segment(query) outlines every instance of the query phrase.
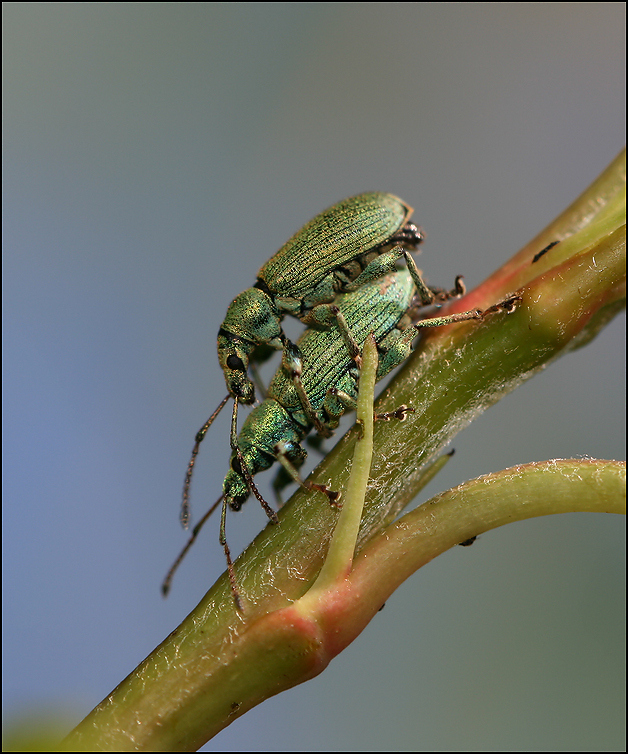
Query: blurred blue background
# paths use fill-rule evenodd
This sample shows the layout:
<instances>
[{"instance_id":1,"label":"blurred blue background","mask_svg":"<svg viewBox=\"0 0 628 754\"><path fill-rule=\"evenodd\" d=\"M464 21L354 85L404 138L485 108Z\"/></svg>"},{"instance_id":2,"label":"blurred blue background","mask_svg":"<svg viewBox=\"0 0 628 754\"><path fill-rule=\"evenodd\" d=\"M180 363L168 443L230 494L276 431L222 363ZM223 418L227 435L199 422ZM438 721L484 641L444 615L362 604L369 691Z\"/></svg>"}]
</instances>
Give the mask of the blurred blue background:
<instances>
[{"instance_id":1,"label":"blurred blue background","mask_svg":"<svg viewBox=\"0 0 628 754\"><path fill-rule=\"evenodd\" d=\"M77 723L181 621L225 566L214 520L179 572L168 600L162 600L158 585L186 538L178 523L181 487L195 432L226 392L215 354L215 333L232 297L251 284L260 265L314 214L342 198L366 190L386 190L405 198L428 235L418 262L432 284L449 286L458 272L472 288L546 225L603 170L624 145L624 3L203 3L7 4L3 5L4 111L4 589L4 703L6 716L51 709ZM365 632L319 677L254 709L209 743L206 750L623 750L624 684L624 523L616 516L572 515L525 522L486 534L471 548L454 548L414 576L391 599ZM575 456L624 458L624 318L618 317L589 347L561 360L494 407L455 440L456 456L420 499L470 478L526 461ZM228 417L223 415L202 448L192 492L196 514L219 496L228 456ZM230 518L230 543L238 552L266 522L257 505Z\"/></svg>"}]
</instances>

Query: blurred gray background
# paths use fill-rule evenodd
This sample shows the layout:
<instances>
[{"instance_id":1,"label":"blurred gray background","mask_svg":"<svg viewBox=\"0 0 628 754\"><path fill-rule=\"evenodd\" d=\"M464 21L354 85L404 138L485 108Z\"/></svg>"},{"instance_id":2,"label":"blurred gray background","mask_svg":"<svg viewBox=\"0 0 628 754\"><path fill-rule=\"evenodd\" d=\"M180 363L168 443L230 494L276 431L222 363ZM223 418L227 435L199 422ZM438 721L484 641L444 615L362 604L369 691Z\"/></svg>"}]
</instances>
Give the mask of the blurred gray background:
<instances>
[{"instance_id":1,"label":"blurred gray background","mask_svg":"<svg viewBox=\"0 0 628 754\"><path fill-rule=\"evenodd\" d=\"M428 237L418 262L432 284L449 286L458 272L473 287L546 225L603 170L624 145L624 3L196 3L3 4L4 109L4 703L7 716L53 709L76 723L178 624L224 568L215 519L181 569L165 602L158 584L186 538L178 523L181 487L195 432L226 392L215 354L215 333L232 298L251 284L260 265L313 215L345 196L372 189L394 192L411 204ZM206 750L624 750L623 520L616 516L571 515L521 523L483 535L473 547L452 550L409 579L357 640L317 679L266 702L212 740ZM589 347L563 359L494 407L455 440L456 456L420 500L467 479L521 462L573 456L624 458L624 319L619 316ZM193 488L193 510L198 514L219 496L228 457L228 417L223 415L202 447ZM258 506L251 504L229 520L231 548L239 551L266 522Z\"/></svg>"}]
</instances>

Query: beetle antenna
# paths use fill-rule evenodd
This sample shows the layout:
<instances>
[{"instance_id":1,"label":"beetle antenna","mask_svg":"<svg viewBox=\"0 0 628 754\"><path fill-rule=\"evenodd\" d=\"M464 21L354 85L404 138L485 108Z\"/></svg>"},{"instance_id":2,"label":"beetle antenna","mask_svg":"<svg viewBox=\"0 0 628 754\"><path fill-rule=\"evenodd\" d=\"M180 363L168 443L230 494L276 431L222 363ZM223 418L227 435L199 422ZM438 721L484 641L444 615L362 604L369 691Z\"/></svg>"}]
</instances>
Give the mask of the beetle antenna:
<instances>
[{"instance_id":1,"label":"beetle antenna","mask_svg":"<svg viewBox=\"0 0 628 754\"><path fill-rule=\"evenodd\" d=\"M207 520L223 499L224 495L221 496L209 509L195 526L192 531L191 535L183 549L169 570L161 586L162 595L166 597L169 593L173 576L190 548L196 539L200 531Z\"/></svg>"},{"instance_id":2,"label":"beetle antenna","mask_svg":"<svg viewBox=\"0 0 628 754\"><path fill-rule=\"evenodd\" d=\"M199 450L200 443L202 442L210 426L227 402L230 397L229 393L223 400L197 433L195 437L195 443L185 476L180 517L181 523L184 529L188 529L190 518L190 513L189 496L192 473Z\"/></svg>"},{"instance_id":3,"label":"beetle antenna","mask_svg":"<svg viewBox=\"0 0 628 754\"><path fill-rule=\"evenodd\" d=\"M224 494L222 498L223 503L221 513L220 536L218 537L223 548L226 559L228 575L232 594L237 611L241 613L243 612L241 599L239 591L234 567L226 537L226 514L228 505Z\"/></svg>"}]
</instances>

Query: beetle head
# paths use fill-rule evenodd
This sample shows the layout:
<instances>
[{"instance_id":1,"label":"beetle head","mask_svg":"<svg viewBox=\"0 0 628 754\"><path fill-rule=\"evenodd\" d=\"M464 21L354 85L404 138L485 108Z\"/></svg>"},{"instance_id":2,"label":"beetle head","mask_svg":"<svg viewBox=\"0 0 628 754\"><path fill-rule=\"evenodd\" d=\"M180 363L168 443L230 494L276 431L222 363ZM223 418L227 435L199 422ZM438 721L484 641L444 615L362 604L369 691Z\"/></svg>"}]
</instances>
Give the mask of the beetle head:
<instances>
[{"instance_id":1,"label":"beetle head","mask_svg":"<svg viewBox=\"0 0 628 754\"><path fill-rule=\"evenodd\" d=\"M227 505L234 511L240 510L244 502L248 499L250 492L248 485L242 474L232 468L227 474L223 483L223 491Z\"/></svg>"},{"instance_id":2,"label":"beetle head","mask_svg":"<svg viewBox=\"0 0 628 754\"><path fill-rule=\"evenodd\" d=\"M282 349L283 333L279 314L270 297L263 291L257 288L249 288L237 296L229 306L218 335L218 356L230 394L239 398L242 403L248 404L253 402L255 398L254 386L248 376L249 359L252 352L260 345L268 345L276 349Z\"/></svg>"}]
</instances>

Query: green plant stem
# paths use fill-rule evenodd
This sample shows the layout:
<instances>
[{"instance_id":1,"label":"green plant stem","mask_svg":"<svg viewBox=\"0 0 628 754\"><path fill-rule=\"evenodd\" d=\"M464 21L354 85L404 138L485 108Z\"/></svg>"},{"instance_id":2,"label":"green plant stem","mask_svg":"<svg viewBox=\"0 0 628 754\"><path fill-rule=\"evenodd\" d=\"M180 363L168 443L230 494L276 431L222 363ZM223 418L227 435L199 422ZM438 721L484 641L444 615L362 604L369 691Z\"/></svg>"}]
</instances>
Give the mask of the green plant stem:
<instances>
[{"instance_id":1,"label":"green plant stem","mask_svg":"<svg viewBox=\"0 0 628 754\"><path fill-rule=\"evenodd\" d=\"M477 535L506 524L541 516L572 512L590 512L625 514L625 463L587 459L560 459L539 463L530 463L480 477L434 497L427 503L405 515L372 540L356 559L350 579L358 594L368 586L376 604L375 593L383 603L390 593L415 571L446 550ZM365 626L370 619L367 612L363 617Z\"/></svg>"},{"instance_id":2,"label":"green plant stem","mask_svg":"<svg viewBox=\"0 0 628 754\"><path fill-rule=\"evenodd\" d=\"M238 630L211 636L199 622L198 608L182 625L182 633L175 632L85 720L64 744L64 750L151 751L193 751L240 715L263 700L317 675L357 636L398 585L415 570L460 541L502 525L537 516L566 512L625 512L625 465L617 462L568 460L525 465L476 479L436 497L404 517L372 540L356 559L352 574L326 593L320 589L303 612L298 602L252 619Z\"/></svg>"},{"instance_id":3,"label":"green plant stem","mask_svg":"<svg viewBox=\"0 0 628 754\"><path fill-rule=\"evenodd\" d=\"M391 523L430 475L444 446L473 418L559 356L588 342L625 304L625 157L623 153L567 211L484 283L447 311L487 307L517 291L523 299L514 314L494 313L481 322L462 323L425 334L421 344L377 405L377 411L391 410L405 402L416 410L403 424L376 423L374 434L374 455L353 570L317 618L305 617L291 606L308 591L321 568L339 514L314 495L298 491L280 513L280 525L266 528L235 563L246 615L235 612L227 578L223 575L179 627L72 732L62 746L67 750L193 750L253 705L320 672L334 655L359 633L401 577L454 544L508 521L572 510L619 510L623 490L618 467L602 462L555 462L496 474L493 483L451 492L415 511L419 524L432 520L435 537L403 539L414 519ZM313 474L315 480L346 491L356 433L350 430ZM535 483L555 484L555 494L539 496ZM531 261L548 243L561 241L535 262ZM516 491L506 495L506 482Z\"/></svg>"}]
</instances>

